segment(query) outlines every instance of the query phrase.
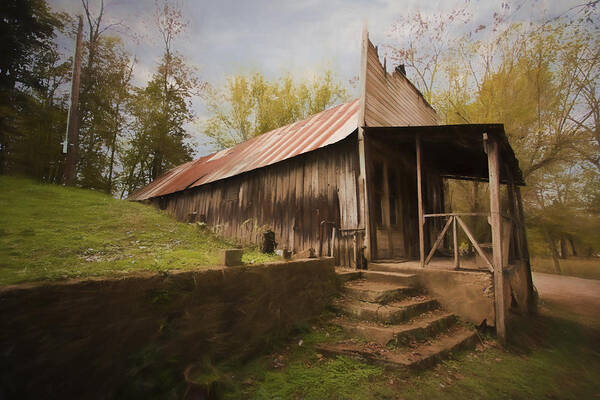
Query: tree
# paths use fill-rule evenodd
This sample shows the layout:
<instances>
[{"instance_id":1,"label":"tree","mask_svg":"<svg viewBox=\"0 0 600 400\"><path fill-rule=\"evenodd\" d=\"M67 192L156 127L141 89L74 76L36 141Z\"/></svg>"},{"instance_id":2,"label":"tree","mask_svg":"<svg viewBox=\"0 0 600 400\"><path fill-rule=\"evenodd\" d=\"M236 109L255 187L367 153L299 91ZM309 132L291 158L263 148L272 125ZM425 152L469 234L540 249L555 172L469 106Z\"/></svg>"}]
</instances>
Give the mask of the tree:
<instances>
[{"instance_id":1,"label":"tree","mask_svg":"<svg viewBox=\"0 0 600 400\"><path fill-rule=\"evenodd\" d=\"M577 87L581 90L582 97L581 112L576 118L570 117L570 121L576 124L580 132L579 139L575 148L586 164L595 170L600 175L600 40L598 35L591 35L579 38L571 44L572 48L571 55L576 66L573 72Z\"/></svg>"},{"instance_id":2,"label":"tree","mask_svg":"<svg viewBox=\"0 0 600 400\"><path fill-rule=\"evenodd\" d=\"M221 91L210 87L207 93L207 106L210 116L204 123L203 130L212 145L217 149L227 148L261 134L315 114L347 98L345 89L334 80L330 71L315 75L313 78L297 82L290 75L268 82L260 72L249 76L243 75L230 76Z\"/></svg>"},{"instance_id":3,"label":"tree","mask_svg":"<svg viewBox=\"0 0 600 400\"><path fill-rule=\"evenodd\" d=\"M194 116L191 106L191 97L204 88L196 76L196 71L188 66L183 57L174 48L174 41L187 27L180 9L174 7L165 0L156 4L155 20L163 45L163 55L156 71L145 88L136 89L130 108L133 119L133 127L123 159L124 173L122 195L126 192L130 192L148 183L169 169L190 159L193 151L190 141L191 137L185 128L185 124L191 122Z\"/></svg>"},{"instance_id":4,"label":"tree","mask_svg":"<svg viewBox=\"0 0 600 400\"><path fill-rule=\"evenodd\" d=\"M15 126L19 134L13 138L11 157L11 172L26 175L45 182L57 183L61 181L63 161L61 145L66 127L67 109L67 96L66 91L61 89L68 81L71 73L71 60L64 60L55 45L36 55L32 63L32 73L40 78L37 88L31 88L21 92L23 100L18 107L18 114Z\"/></svg>"},{"instance_id":5,"label":"tree","mask_svg":"<svg viewBox=\"0 0 600 400\"><path fill-rule=\"evenodd\" d=\"M55 50L52 43L56 32L64 26L65 16L50 11L45 0L5 0L0 5L0 30L1 34L0 47L0 87L0 173L5 173L10 171L14 153L14 146L23 133L18 126L20 117L29 100L27 90L44 90L42 87L44 78L36 73L35 66L45 55Z\"/></svg>"},{"instance_id":6,"label":"tree","mask_svg":"<svg viewBox=\"0 0 600 400\"><path fill-rule=\"evenodd\" d=\"M472 15L467 7L452 9L447 13L436 13L425 15L419 11L401 16L391 27L391 35L397 44L384 47L393 63L405 65L406 70L413 75L413 80L419 88L428 102L432 102L432 97L439 85L440 76L443 71L441 69L446 51L457 43L457 37L450 34L450 27L454 24L460 23L465 24L471 21Z\"/></svg>"},{"instance_id":7,"label":"tree","mask_svg":"<svg viewBox=\"0 0 600 400\"><path fill-rule=\"evenodd\" d=\"M583 232L572 228L572 221L593 218L590 213L599 197L596 182L599 178L597 166L598 142L598 111L599 53L597 26L593 23L596 1L591 6L573 7L578 16L563 16L539 23L506 25L507 19L498 12L489 26L467 27L466 33L458 37L452 33L456 13L451 13L434 24L423 24L420 18L408 18L416 27L406 28L402 31L419 33L403 40L392 54L398 56L397 62L405 62L418 87L426 93L446 123L473 123L502 122L519 161L528 185L523 193L529 226L542 232L547 248L555 260L556 269L560 270L557 244L561 244L563 257L567 252L566 242L583 242ZM422 52L420 60L411 56L420 50L414 41L429 40L433 37L454 38L441 41L447 45L440 50ZM476 195L471 200L475 205Z\"/></svg>"},{"instance_id":8,"label":"tree","mask_svg":"<svg viewBox=\"0 0 600 400\"><path fill-rule=\"evenodd\" d=\"M82 87L80 113L80 151L81 156L78 165L79 185L88 188L93 188L109 192L113 189L115 165L119 143L119 136L122 134L127 116L127 103L132 93L131 77L134 65L134 61L128 53L124 50L122 42L118 37L101 37L94 46L94 60L92 64L87 63L82 74ZM86 61L90 59L89 49L86 53Z\"/></svg>"},{"instance_id":9,"label":"tree","mask_svg":"<svg viewBox=\"0 0 600 400\"><path fill-rule=\"evenodd\" d=\"M583 176L584 165L576 150L581 154L586 147L581 145L582 133L580 118L590 113L585 111L584 88L588 85L595 85L597 78L589 79L591 69L599 67L583 63L583 57L593 49L592 44L575 26L557 22L530 30L518 25L505 32L499 37L497 55L499 62L481 80L481 84L472 101L463 108L463 112L474 122L504 121L506 131L519 159L528 186L524 192L528 213L542 233L554 262L556 271L560 272L559 256L566 257L566 240L576 233L570 226L573 220L579 217L584 206L580 201L582 192L579 184ZM562 251L556 248L558 242L561 246Z\"/></svg>"},{"instance_id":10,"label":"tree","mask_svg":"<svg viewBox=\"0 0 600 400\"><path fill-rule=\"evenodd\" d=\"M79 186L98 189L111 193L115 188L115 166L118 162L120 141L127 118L127 103L132 93L131 78L135 61L125 49L122 40L118 37L109 35L108 32L120 23L104 23L104 0L99 0L96 13L91 7L88 0L81 0L86 22L87 38L85 46L80 99L80 118L79 159L77 167Z\"/></svg>"}]
</instances>

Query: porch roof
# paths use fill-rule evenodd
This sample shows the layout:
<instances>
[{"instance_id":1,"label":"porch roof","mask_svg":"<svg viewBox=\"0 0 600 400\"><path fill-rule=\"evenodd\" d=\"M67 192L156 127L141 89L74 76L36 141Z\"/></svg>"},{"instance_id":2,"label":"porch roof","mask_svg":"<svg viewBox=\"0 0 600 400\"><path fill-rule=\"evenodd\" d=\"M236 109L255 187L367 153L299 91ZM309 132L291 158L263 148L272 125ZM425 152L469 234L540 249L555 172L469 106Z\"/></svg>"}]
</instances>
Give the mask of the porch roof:
<instances>
[{"instance_id":1,"label":"porch roof","mask_svg":"<svg viewBox=\"0 0 600 400\"><path fill-rule=\"evenodd\" d=\"M420 135L422 150L422 160L424 167L433 169L439 172L442 176L455 179L488 181L488 162L483 143L483 134L487 133L488 137L495 139L499 142L501 167L500 178L501 183L513 183L519 185L525 185L521 169L513 150L508 141L502 124L459 124L455 125L448 125L396 127L365 127L366 136L400 144L415 143L415 136Z\"/></svg>"}]
</instances>

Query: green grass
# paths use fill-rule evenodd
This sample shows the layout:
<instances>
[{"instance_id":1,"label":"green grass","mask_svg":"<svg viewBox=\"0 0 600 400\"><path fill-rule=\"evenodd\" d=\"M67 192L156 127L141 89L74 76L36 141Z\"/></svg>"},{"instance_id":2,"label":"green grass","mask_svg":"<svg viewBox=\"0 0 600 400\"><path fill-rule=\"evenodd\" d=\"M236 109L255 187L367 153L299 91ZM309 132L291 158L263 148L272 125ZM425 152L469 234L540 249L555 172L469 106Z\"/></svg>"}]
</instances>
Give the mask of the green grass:
<instances>
[{"instance_id":1,"label":"green grass","mask_svg":"<svg viewBox=\"0 0 600 400\"><path fill-rule=\"evenodd\" d=\"M292 337L291 341L279 344L271 353L257 357L242 365L238 364L217 366L222 372L223 382L221 395L225 399L284 399L372 399L372 393L384 394L390 391L376 383L384 373L384 369L379 366L366 364L358 360L346 357L326 357L315 350L315 346L320 343L333 341L345 337L340 329L325 322L320 322L313 326L306 327Z\"/></svg>"},{"instance_id":2,"label":"green grass","mask_svg":"<svg viewBox=\"0 0 600 400\"><path fill-rule=\"evenodd\" d=\"M220 249L231 247L235 244L219 238L206 229L197 225L181 223L151 206L116 199L95 191L36 183L29 180L11 177L0 176L0 269L0 285L32 281L119 275L139 271L166 271L176 269L182 270L218 264ZM246 249L243 261L249 263L258 263L276 259L276 257L262 254L255 249Z\"/></svg>"},{"instance_id":3,"label":"green grass","mask_svg":"<svg viewBox=\"0 0 600 400\"><path fill-rule=\"evenodd\" d=\"M542 314L532 321L523 319L516 322L510 344L502 349L491 337L483 337L483 342L473 351L463 352L429 370L416 372L388 369L346 357L329 358L318 354L314 346L318 343L337 339L343 336L334 326L323 323L297 335L267 354L257 357L242 365L221 365L222 397L228 399L246 398L251 399L441 399L584 399L600 398L600 332L568 320Z\"/></svg>"},{"instance_id":4,"label":"green grass","mask_svg":"<svg viewBox=\"0 0 600 400\"><path fill-rule=\"evenodd\" d=\"M566 275L589 279L600 279L600 258L570 257L569 258L560 260L561 274ZM532 270L535 272L539 272L556 274L557 273L554 267L553 260L550 258L535 257L531 259Z\"/></svg>"}]
</instances>

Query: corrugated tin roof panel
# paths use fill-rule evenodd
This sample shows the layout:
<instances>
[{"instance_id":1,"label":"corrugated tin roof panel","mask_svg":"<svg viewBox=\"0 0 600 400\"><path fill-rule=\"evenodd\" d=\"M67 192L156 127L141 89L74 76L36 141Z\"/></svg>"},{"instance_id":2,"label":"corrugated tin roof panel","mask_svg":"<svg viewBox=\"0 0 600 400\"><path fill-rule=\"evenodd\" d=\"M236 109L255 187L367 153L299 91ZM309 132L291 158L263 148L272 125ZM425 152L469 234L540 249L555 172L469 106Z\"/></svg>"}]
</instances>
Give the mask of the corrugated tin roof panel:
<instances>
[{"instance_id":1,"label":"corrugated tin roof panel","mask_svg":"<svg viewBox=\"0 0 600 400\"><path fill-rule=\"evenodd\" d=\"M235 146L181 165L170 170L145 187L129 196L129 200L143 200L168 194L227 178L276 163L317 149L337 142L345 138L358 128L359 101L355 100L318 113L306 119L263 134Z\"/></svg>"}]
</instances>

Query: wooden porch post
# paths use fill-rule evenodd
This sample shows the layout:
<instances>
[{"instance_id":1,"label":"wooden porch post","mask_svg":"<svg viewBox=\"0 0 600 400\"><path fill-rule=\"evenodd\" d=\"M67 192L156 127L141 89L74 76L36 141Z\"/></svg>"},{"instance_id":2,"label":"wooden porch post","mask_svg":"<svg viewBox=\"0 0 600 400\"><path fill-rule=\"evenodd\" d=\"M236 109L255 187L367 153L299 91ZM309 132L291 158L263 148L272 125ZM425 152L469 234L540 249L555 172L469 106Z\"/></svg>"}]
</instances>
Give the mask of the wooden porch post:
<instances>
[{"instance_id":1,"label":"wooden porch post","mask_svg":"<svg viewBox=\"0 0 600 400\"><path fill-rule=\"evenodd\" d=\"M458 234L457 230L457 226L456 217L453 217L453 245L454 267L455 269L459 269L460 265L459 256L458 239L457 234Z\"/></svg>"},{"instance_id":2,"label":"wooden porch post","mask_svg":"<svg viewBox=\"0 0 600 400\"><path fill-rule=\"evenodd\" d=\"M368 43L369 43L367 27L364 21L362 32L361 55L361 67L359 80L360 82L360 101L358 121L358 144L359 166L359 193L358 210L362 225L365 231L364 242L365 250L364 255L368 262L372 260L370 223L369 194L367 178L366 157L366 150L364 130L365 122L366 88L367 64Z\"/></svg>"},{"instance_id":3,"label":"wooden porch post","mask_svg":"<svg viewBox=\"0 0 600 400\"><path fill-rule=\"evenodd\" d=\"M508 197L511 217L513 222L514 235L519 261L519 268L524 269L527 275L527 290L525 304L519 304L519 306L523 312L531 312L530 308L532 300L532 286L528 252L526 248L526 243L524 225L518 210L518 206L516 196L516 186L511 175L510 179L510 183L508 186Z\"/></svg>"},{"instance_id":4,"label":"wooden porch post","mask_svg":"<svg viewBox=\"0 0 600 400\"><path fill-rule=\"evenodd\" d=\"M495 300L496 328L498 337L503 345L506 341L505 310L502 245L502 224L500 210L500 189L499 185L500 161L498 142L494 139L488 139L486 134L484 134L484 144L487 148L489 176L490 209L492 237L494 276Z\"/></svg>"},{"instance_id":5,"label":"wooden porch post","mask_svg":"<svg viewBox=\"0 0 600 400\"><path fill-rule=\"evenodd\" d=\"M521 246L523 262L526 269L527 278L528 294L527 307L528 305L529 312L534 312L534 298L532 277L530 259L528 248L528 243L526 233L525 218L523 210L522 199L519 185L514 185L514 193L516 200L516 209L517 219L519 223L519 227L517 235L519 236Z\"/></svg>"},{"instance_id":6,"label":"wooden porch post","mask_svg":"<svg viewBox=\"0 0 600 400\"><path fill-rule=\"evenodd\" d=\"M424 267L425 248L424 247L424 223L422 195L422 182L421 159L421 143L420 136L418 133L415 138L416 142L416 153L417 185L418 207L418 217L419 239L419 248L420 266Z\"/></svg>"}]
</instances>

